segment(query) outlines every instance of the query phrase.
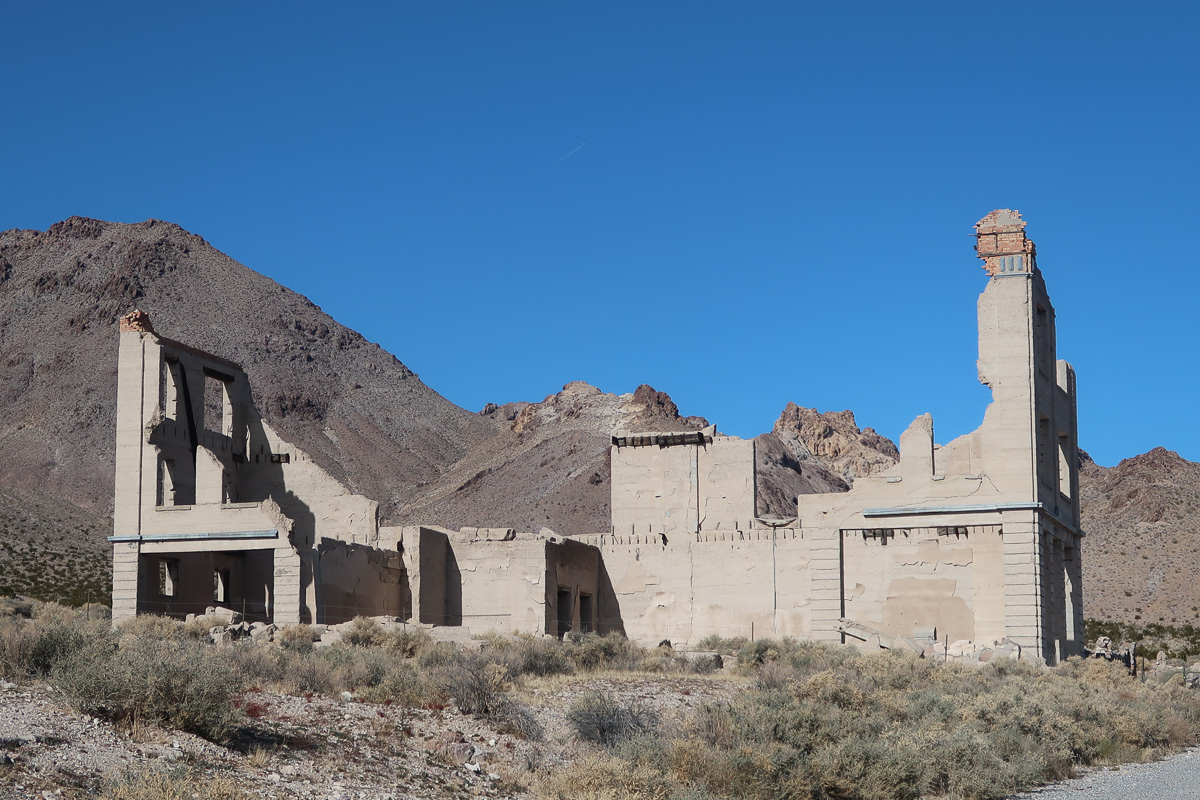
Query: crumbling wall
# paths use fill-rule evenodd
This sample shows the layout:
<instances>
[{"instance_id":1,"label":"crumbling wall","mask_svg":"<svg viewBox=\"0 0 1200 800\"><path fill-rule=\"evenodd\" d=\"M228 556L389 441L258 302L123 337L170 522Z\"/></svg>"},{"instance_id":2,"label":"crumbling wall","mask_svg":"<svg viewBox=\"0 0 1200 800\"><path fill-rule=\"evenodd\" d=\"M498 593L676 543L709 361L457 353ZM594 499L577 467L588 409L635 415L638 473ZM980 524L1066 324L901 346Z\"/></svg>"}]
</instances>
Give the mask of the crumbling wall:
<instances>
[{"instance_id":1,"label":"crumbling wall","mask_svg":"<svg viewBox=\"0 0 1200 800\"><path fill-rule=\"evenodd\" d=\"M953 641L966 640L992 641L1004 638L1003 587L1004 572L1001 532L998 525L982 526L947 526L940 528L842 530L845 598L843 616L892 636L913 637L916 628L936 628L940 635Z\"/></svg>"},{"instance_id":2,"label":"crumbling wall","mask_svg":"<svg viewBox=\"0 0 1200 800\"><path fill-rule=\"evenodd\" d=\"M623 630L631 638L651 645L667 638L676 644L692 645L711 633L725 637L806 636L810 630L808 611L811 603L811 576L809 572L809 542L801 530L760 528L745 530L708 531L689 535L594 535L573 537L599 548L601 580L611 584L611 599L600 607L603 619L620 619Z\"/></svg>"},{"instance_id":3,"label":"crumbling wall","mask_svg":"<svg viewBox=\"0 0 1200 800\"><path fill-rule=\"evenodd\" d=\"M547 540L535 534L514 535L505 530L494 536L472 532L453 533L448 537L453 558L448 570L448 587L457 582L461 592L461 625L473 632L500 631L547 633Z\"/></svg>"},{"instance_id":4,"label":"crumbling wall","mask_svg":"<svg viewBox=\"0 0 1200 800\"><path fill-rule=\"evenodd\" d=\"M399 552L331 539L322 539L318 544L319 568L318 573L319 623L336 624L350 620L357 616L389 616L407 618L411 602L406 603L408 596L407 578Z\"/></svg>"}]
</instances>

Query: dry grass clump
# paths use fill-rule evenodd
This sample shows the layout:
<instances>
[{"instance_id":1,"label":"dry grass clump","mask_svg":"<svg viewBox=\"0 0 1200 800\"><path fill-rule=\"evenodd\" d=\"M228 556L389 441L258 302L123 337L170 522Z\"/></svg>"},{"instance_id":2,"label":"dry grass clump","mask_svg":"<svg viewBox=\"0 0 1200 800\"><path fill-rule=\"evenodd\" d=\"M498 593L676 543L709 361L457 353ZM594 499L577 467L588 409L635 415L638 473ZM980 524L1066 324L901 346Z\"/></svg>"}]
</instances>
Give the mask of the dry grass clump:
<instances>
[{"instance_id":1,"label":"dry grass clump","mask_svg":"<svg viewBox=\"0 0 1200 800\"><path fill-rule=\"evenodd\" d=\"M96 637L108 634L109 625L105 620L89 619L82 615L64 613L61 607L49 605L49 611L43 614L35 612L32 618L17 616L0 617L0 677L13 678L38 678L48 676L55 666L85 646Z\"/></svg>"},{"instance_id":2,"label":"dry grass clump","mask_svg":"<svg viewBox=\"0 0 1200 800\"><path fill-rule=\"evenodd\" d=\"M612 749L635 737L652 735L658 727L658 716L651 710L635 704L624 704L606 692L591 692L581 696L574 701L568 710L566 717L578 737L586 741Z\"/></svg>"},{"instance_id":3,"label":"dry grass clump","mask_svg":"<svg viewBox=\"0 0 1200 800\"><path fill-rule=\"evenodd\" d=\"M100 796L100 800L248 800L248 796L233 779L205 779L182 770L165 771L147 768L139 772L130 773L107 784Z\"/></svg>"},{"instance_id":4,"label":"dry grass clump","mask_svg":"<svg viewBox=\"0 0 1200 800\"><path fill-rule=\"evenodd\" d=\"M796 641L764 641L745 644L740 651L741 668L761 675L754 688L731 701L701 705L670 742L650 748L634 737L615 751L624 771L610 759L580 763L543 782L539 790L547 799L565 796L566 786L591 786L599 773L657 775L638 782L634 795L751 798L916 798L924 796L999 798L1041 782L1068 776L1075 766L1146 759L1194 742L1200 729L1200 701L1182 687L1138 683L1128 678L1119 667L1099 661L1074 661L1050 671L1010 660L980 667L938 664L901 653L859 654L850 649Z\"/></svg>"},{"instance_id":5,"label":"dry grass clump","mask_svg":"<svg viewBox=\"0 0 1200 800\"><path fill-rule=\"evenodd\" d=\"M285 650L297 652L308 652L312 650L314 643L319 637L315 630L310 625L304 624L286 626L276 633L276 638L281 647Z\"/></svg>"},{"instance_id":6,"label":"dry grass clump","mask_svg":"<svg viewBox=\"0 0 1200 800\"><path fill-rule=\"evenodd\" d=\"M660 769L647 765L632 767L626 759L604 754L586 756L565 769L549 774L540 781L537 788L539 796L551 800L671 800L678 795L679 785Z\"/></svg>"}]
</instances>

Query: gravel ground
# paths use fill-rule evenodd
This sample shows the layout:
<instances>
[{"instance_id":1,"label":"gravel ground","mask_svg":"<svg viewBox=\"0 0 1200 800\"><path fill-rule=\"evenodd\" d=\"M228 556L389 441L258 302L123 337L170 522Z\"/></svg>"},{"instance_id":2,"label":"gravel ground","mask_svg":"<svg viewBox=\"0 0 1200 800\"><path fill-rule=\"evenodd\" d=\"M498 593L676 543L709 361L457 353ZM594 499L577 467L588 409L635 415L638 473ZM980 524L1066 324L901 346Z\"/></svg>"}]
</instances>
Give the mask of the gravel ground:
<instances>
[{"instance_id":1,"label":"gravel ground","mask_svg":"<svg viewBox=\"0 0 1200 800\"><path fill-rule=\"evenodd\" d=\"M1128 800L1132 798L1170 798L1174 800L1200 800L1200 748L1194 748L1158 762L1127 765L1114 769L1098 769L1078 778L1012 796L1011 800L1062 800L1084 798L1088 800Z\"/></svg>"},{"instance_id":2,"label":"gravel ground","mask_svg":"<svg viewBox=\"0 0 1200 800\"><path fill-rule=\"evenodd\" d=\"M42 684L0 687L0 800L81 800L94 797L107 780L148 769L185 769L200 777L234 777L251 796L281 800L466 800L470 798L527 798L534 774L558 768L588 748L573 740L564 712L574 698L587 691L601 690L659 713L667 729L698 702L730 697L745 682L723 677L601 675L531 680L515 692L546 733L543 741L534 742L503 733L487 721L459 713L454 707L415 710L321 696L298 697L258 691L245 692L237 698L248 719L237 744L225 748L188 734L147 726L130 731L70 710L54 690Z\"/></svg>"}]
</instances>

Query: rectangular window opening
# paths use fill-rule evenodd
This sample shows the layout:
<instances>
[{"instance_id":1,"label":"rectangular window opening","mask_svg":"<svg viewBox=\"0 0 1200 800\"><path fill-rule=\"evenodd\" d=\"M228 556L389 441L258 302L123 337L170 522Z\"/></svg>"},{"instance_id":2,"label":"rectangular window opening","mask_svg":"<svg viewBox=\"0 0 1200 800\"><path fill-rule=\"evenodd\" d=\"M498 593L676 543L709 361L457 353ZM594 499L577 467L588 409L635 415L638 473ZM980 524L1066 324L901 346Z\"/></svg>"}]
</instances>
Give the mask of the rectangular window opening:
<instances>
[{"instance_id":1,"label":"rectangular window opening","mask_svg":"<svg viewBox=\"0 0 1200 800\"><path fill-rule=\"evenodd\" d=\"M557 635L560 639L571 630L572 611L571 602L571 590L568 588L560 588L557 593L557 620L558 624Z\"/></svg>"},{"instance_id":2,"label":"rectangular window opening","mask_svg":"<svg viewBox=\"0 0 1200 800\"><path fill-rule=\"evenodd\" d=\"M232 411L230 391L231 377L212 372L206 369L205 372L203 405L204 417L204 429L216 433L227 436L232 436Z\"/></svg>"},{"instance_id":3,"label":"rectangular window opening","mask_svg":"<svg viewBox=\"0 0 1200 800\"><path fill-rule=\"evenodd\" d=\"M159 559L158 564L158 595L166 597L177 597L178 589L179 561L174 559Z\"/></svg>"},{"instance_id":4,"label":"rectangular window opening","mask_svg":"<svg viewBox=\"0 0 1200 800\"><path fill-rule=\"evenodd\" d=\"M177 421L180 417L181 381L181 368L178 361L168 359L164 357L162 364L162 374L160 384L160 406L163 410L165 417Z\"/></svg>"},{"instance_id":5,"label":"rectangular window opening","mask_svg":"<svg viewBox=\"0 0 1200 800\"><path fill-rule=\"evenodd\" d=\"M1058 471L1059 491L1065 497L1070 499L1072 495L1070 460L1068 456L1068 437L1064 434L1060 434L1058 440Z\"/></svg>"},{"instance_id":6,"label":"rectangular window opening","mask_svg":"<svg viewBox=\"0 0 1200 800\"><path fill-rule=\"evenodd\" d=\"M590 633L595 631L594 619L593 600L591 595L581 593L579 597L579 607L580 619L579 630L583 633Z\"/></svg>"},{"instance_id":7,"label":"rectangular window opening","mask_svg":"<svg viewBox=\"0 0 1200 800\"><path fill-rule=\"evenodd\" d=\"M214 572L214 601L218 603L226 603L230 602L230 571L227 569L216 569Z\"/></svg>"}]
</instances>

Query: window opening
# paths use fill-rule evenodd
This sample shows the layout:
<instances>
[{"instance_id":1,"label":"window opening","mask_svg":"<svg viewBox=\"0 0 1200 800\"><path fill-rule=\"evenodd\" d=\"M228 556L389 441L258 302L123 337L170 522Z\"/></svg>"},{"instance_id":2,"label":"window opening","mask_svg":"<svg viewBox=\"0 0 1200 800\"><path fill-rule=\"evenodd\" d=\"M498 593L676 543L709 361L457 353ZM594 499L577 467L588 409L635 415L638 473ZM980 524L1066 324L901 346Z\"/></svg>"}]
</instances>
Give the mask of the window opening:
<instances>
[{"instance_id":1,"label":"window opening","mask_svg":"<svg viewBox=\"0 0 1200 800\"><path fill-rule=\"evenodd\" d=\"M591 595L581 593L579 597L579 612L580 616L579 629L581 633L590 633L595 631L594 621L593 600Z\"/></svg>"},{"instance_id":2,"label":"window opening","mask_svg":"<svg viewBox=\"0 0 1200 800\"><path fill-rule=\"evenodd\" d=\"M1058 440L1058 470L1059 490L1062 495L1069 499L1071 498L1071 477L1070 464L1068 456L1068 439L1066 434L1060 434Z\"/></svg>"},{"instance_id":3,"label":"window opening","mask_svg":"<svg viewBox=\"0 0 1200 800\"><path fill-rule=\"evenodd\" d=\"M557 593L557 614L558 620L557 634L560 639L571 629L572 612L571 603L571 593L570 589L560 588Z\"/></svg>"},{"instance_id":4,"label":"window opening","mask_svg":"<svg viewBox=\"0 0 1200 800\"><path fill-rule=\"evenodd\" d=\"M203 408L204 417L203 424L204 429L216 433L227 436L232 436L232 411L229 384L232 379L205 369Z\"/></svg>"},{"instance_id":5,"label":"window opening","mask_svg":"<svg viewBox=\"0 0 1200 800\"><path fill-rule=\"evenodd\" d=\"M220 603L228 603L230 600L230 571L227 569L216 569L214 572L214 601Z\"/></svg>"},{"instance_id":6,"label":"window opening","mask_svg":"<svg viewBox=\"0 0 1200 800\"><path fill-rule=\"evenodd\" d=\"M175 597L178 592L179 561L174 559L159 559L158 564L158 595L166 597Z\"/></svg>"}]
</instances>

